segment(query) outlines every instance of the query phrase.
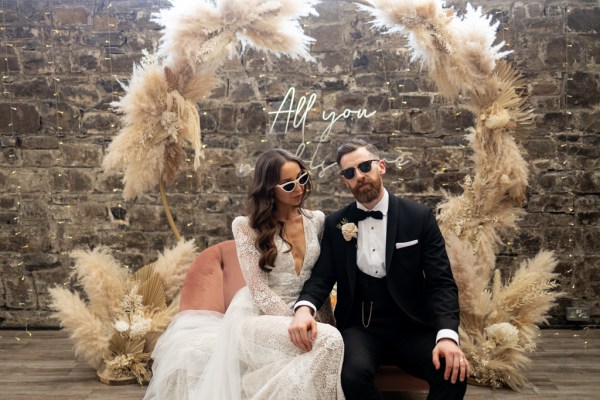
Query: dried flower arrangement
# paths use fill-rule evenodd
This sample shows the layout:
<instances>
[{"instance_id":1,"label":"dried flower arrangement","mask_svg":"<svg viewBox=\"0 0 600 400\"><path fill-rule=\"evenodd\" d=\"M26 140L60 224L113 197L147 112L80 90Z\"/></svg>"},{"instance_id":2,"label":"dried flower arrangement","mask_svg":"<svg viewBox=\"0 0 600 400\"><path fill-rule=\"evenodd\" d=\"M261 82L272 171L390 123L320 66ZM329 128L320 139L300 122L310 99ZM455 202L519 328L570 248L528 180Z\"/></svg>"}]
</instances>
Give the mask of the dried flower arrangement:
<instances>
[{"instance_id":1,"label":"dried flower arrangement","mask_svg":"<svg viewBox=\"0 0 600 400\"><path fill-rule=\"evenodd\" d=\"M443 2L436 0L367 0L359 7L374 16L373 26L386 29L388 33L406 32L413 59L422 61L444 98L455 99L460 93L469 100L468 107L476 116L476 125L467 136L473 149L474 171L464 179L462 196L449 196L439 207L438 220L446 241L446 246L459 291L461 310L460 340L472 366L472 377L477 383L494 387L508 386L516 390L529 385L524 372L530 361L526 353L534 350L540 323L545 323L547 314L558 296L555 268L558 262L551 252L541 251L538 255L516 267L512 277L504 281L496 267L496 255L502 242L501 236L517 229L517 222L524 211L521 207L528 182L528 167L513 136L532 124L531 113L526 107L526 97L518 90L523 84L511 66L500 59L511 52L502 50L503 42L495 45L497 23L468 4L464 17L458 17L452 8L443 8Z\"/></svg>"},{"instance_id":2,"label":"dried flower arrangement","mask_svg":"<svg viewBox=\"0 0 600 400\"><path fill-rule=\"evenodd\" d=\"M88 302L82 299L79 294L62 287L50 288L51 306L56 311L54 315L68 332L75 345L75 354L96 369L100 380L106 383L135 380L141 384L150 380L151 372L148 362L156 341L179 309L179 290L188 268L196 253L194 241L179 241L174 248L165 250L154 263L146 265L132 274L127 267L119 265L107 248L102 247L89 251L76 250L70 254L75 260L73 275L82 287Z\"/></svg>"},{"instance_id":3,"label":"dried flower arrangement","mask_svg":"<svg viewBox=\"0 0 600 400\"><path fill-rule=\"evenodd\" d=\"M164 27L160 45L155 54L146 53L140 64L134 67L131 79L124 87L126 94L112 105L123 115L122 120L123 126L109 146L102 166L108 172L124 172L124 199L130 199L156 187L163 182L172 182L185 162L185 153L182 148L182 142L190 142L195 150L194 168L199 168L201 156L200 122L196 102L208 95L218 82L218 69L228 56L234 54L238 43L279 56L312 60L307 47L314 40L305 35L297 18L316 14L314 7L316 0L276 0L267 2L262 0L202 0L191 2L184 0L170 0L172 7L160 10L154 20Z\"/></svg>"}]
</instances>

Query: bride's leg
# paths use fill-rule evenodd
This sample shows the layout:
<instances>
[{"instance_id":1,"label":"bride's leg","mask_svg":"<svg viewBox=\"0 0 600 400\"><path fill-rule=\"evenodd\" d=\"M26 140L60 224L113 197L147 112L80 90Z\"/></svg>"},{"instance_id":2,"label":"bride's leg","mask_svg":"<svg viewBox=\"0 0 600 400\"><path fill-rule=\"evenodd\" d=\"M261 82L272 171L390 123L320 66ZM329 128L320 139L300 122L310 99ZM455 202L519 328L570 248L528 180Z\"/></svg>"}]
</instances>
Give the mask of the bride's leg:
<instances>
[{"instance_id":1,"label":"bride's leg","mask_svg":"<svg viewBox=\"0 0 600 400\"><path fill-rule=\"evenodd\" d=\"M287 331L291 317L263 316L250 317L241 324L242 334L238 347L241 364L243 393L245 398L264 399L300 398L305 399L338 399L343 398L340 382L340 371L343 358L343 341L337 329L327 324L319 324L317 337L310 352L305 352L295 347L291 342Z\"/></svg>"}]
</instances>

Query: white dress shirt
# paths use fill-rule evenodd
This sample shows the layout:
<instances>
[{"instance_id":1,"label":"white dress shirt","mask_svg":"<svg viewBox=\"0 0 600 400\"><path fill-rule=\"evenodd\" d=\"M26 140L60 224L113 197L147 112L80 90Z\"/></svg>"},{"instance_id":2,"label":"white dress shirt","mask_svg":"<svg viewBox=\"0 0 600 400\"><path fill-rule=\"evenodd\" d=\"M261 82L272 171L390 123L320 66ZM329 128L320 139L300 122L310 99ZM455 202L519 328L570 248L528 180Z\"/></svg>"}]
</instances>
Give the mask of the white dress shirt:
<instances>
[{"instance_id":1,"label":"white dress shirt","mask_svg":"<svg viewBox=\"0 0 600 400\"><path fill-rule=\"evenodd\" d=\"M383 219L377 219L369 217L363 220L358 222L357 253L357 265L360 271L375 278L382 278L386 276L385 256L386 252L387 224L387 218L389 199L389 193L384 189L384 194L381 200L370 210L357 201L357 208L367 211L381 211L383 215Z\"/></svg>"}]
</instances>

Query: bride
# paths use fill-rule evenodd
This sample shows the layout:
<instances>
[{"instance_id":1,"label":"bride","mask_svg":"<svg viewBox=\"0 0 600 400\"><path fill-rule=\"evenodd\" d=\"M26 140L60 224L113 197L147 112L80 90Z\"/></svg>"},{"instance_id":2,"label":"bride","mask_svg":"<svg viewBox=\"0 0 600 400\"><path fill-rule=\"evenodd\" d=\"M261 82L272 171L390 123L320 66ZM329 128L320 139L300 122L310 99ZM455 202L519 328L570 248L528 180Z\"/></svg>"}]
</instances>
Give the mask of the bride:
<instances>
[{"instance_id":1,"label":"bride","mask_svg":"<svg viewBox=\"0 0 600 400\"><path fill-rule=\"evenodd\" d=\"M179 313L159 340L153 353L153 378L145 395L144 400L175 399L179 400L206 399L216 400L267 399L277 400L286 399L344 399L340 381L340 373L343 356L343 342L337 329L330 325L319 322L317 337L309 352L302 351L293 345L288 335L288 327L294 315L292 308L320 253L319 240L323 230L324 214L320 211L310 211L302 207L311 189L310 176L302 160L281 149L271 149L259 156L249 193L248 216L238 217L231 223L240 265L247 285L238 291L224 315L210 311L193 310ZM321 315L321 320L331 317Z\"/></svg>"}]
</instances>

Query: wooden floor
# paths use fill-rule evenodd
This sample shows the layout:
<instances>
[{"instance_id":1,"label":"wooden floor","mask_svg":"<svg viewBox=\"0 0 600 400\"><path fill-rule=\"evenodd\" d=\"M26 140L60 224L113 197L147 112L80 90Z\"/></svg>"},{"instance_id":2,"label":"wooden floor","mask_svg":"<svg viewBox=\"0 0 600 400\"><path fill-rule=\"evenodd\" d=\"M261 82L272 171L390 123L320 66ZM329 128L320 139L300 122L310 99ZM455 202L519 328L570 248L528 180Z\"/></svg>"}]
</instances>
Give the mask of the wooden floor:
<instances>
[{"instance_id":1,"label":"wooden floor","mask_svg":"<svg viewBox=\"0 0 600 400\"><path fill-rule=\"evenodd\" d=\"M75 359L71 342L63 331L12 331L0 330L0 399L5 400L80 400L84 399L107 400L139 400L143 398L145 388L138 385L108 386L95 380L95 371ZM518 393L508 390L495 390L469 385L466 400L521 400L532 399L571 400L600 399L600 330L549 330L542 330L537 350L533 356L533 364L527 375L535 389ZM427 398L423 391L407 393L386 393L386 400L419 400Z\"/></svg>"}]
</instances>

